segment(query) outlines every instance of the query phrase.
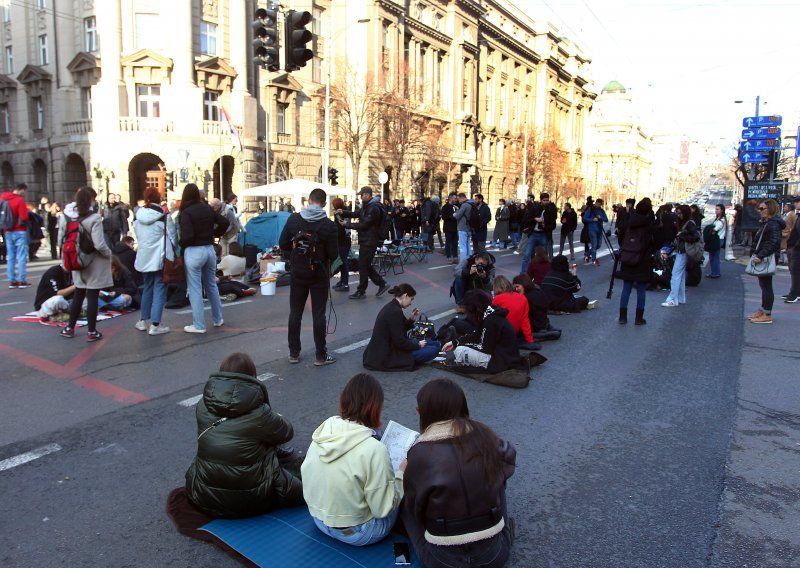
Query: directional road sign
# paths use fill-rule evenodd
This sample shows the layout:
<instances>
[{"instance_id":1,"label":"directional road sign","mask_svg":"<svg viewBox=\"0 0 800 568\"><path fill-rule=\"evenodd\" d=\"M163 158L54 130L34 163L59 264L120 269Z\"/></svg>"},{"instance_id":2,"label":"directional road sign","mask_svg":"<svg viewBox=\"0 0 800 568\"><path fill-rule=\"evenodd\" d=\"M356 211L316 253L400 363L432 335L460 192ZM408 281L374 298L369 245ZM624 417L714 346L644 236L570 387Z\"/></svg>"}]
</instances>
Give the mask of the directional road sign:
<instances>
[{"instance_id":1,"label":"directional road sign","mask_svg":"<svg viewBox=\"0 0 800 568\"><path fill-rule=\"evenodd\" d=\"M781 138L781 129L777 127L761 127L757 128L746 129L742 131L742 138L746 139L757 138L763 139L772 138Z\"/></svg>"},{"instance_id":2,"label":"directional road sign","mask_svg":"<svg viewBox=\"0 0 800 568\"><path fill-rule=\"evenodd\" d=\"M770 116L745 117L743 120L743 127L750 128L758 127L781 126L782 122L782 117L778 115L774 115Z\"/></svg>"},{"instance_id":3,"label":"directional road sign","mask_svg":"<svg viewBox=\"0 0 800 568\"><path fill-rule=\"evenodd\" d=\"M742 163L768 163L768 153L752 152L744 152L739 154L739 158Z\"/></svg>"},{"instance_id":4,"label":"directional road sign","mask_svg":"<svg viewBox=\"0 0 800 568\"><path fill-rule=\"evenodd\" d=\"M740 142L740 152L761 151L768 151L774 149L779 149L781 146L781 140L776 138L774 139L749 139Z\"/></svg>"}]
</instances>

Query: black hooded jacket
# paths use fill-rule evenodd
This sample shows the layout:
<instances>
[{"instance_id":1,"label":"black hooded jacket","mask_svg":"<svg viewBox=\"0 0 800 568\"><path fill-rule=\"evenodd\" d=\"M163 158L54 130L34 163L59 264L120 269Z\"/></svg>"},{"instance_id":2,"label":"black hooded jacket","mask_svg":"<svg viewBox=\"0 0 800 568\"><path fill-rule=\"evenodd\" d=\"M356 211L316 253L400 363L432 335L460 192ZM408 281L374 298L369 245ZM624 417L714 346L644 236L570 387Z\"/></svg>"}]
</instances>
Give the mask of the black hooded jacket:
<instances>
[{"instance_id":1,"label":"black hooded jacket","mask_svg":"<svg viewBox=\"0 0 800 568\"><path fill-rule=\"evenodd\" d=\"M525 360L520 354L515 332L507 319L508 310L490 304L486 310L480 326L476 332L459 338L453 341L454 347L465 346L478 350L491 356L488 366L485 370L481 369L475 370L493 374L502 372L511 369L526 369Z\"/></svg>"}]
</instances>

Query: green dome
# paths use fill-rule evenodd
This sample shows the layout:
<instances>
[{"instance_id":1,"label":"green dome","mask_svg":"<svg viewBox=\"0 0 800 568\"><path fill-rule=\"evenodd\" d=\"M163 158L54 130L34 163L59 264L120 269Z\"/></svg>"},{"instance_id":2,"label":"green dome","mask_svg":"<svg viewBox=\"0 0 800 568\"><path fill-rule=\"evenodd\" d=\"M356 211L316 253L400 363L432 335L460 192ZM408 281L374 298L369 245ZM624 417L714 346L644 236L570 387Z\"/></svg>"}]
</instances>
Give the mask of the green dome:
<instances>
[{"instance_id":1,"label":"green dome","mask_svg":"<svg viewBox=\"0 0 800 568\"><path fill-rule=\"evenodd\" d=\"M606 85L602 90L602 93L613 93L617 92L622 93L626 93L626 89L622 84L615 80L613 80Z\"/></svg>"}]
</instances>

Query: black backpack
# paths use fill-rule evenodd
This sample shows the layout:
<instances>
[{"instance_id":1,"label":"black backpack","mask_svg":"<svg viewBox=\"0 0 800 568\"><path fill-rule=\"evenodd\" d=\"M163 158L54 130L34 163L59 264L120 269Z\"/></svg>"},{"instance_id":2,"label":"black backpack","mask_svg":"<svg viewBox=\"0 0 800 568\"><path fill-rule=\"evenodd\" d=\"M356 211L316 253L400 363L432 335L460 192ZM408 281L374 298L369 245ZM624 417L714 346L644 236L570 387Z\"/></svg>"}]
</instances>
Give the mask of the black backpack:
<instances>
[{"instance_id":1,"label":"black backpack","mask_svg":"<svg viewBox=\"0 0 800 568\"><path fill-rule=\"evenodd\" d=\"M471 210L469 214L468 220L468 224L470 228L475 229L480 229L482 224L481 216L478 210L478 206L474 204L470 204Z\"/></svg>"},{"instance_id":2,"label":"black backpack","mask_svg":"<svg viewBox=\"0 0 800 568\"><path fill-rule=\"evenodd\" d=\"M323 265L322 250L317 231L309 225L309 223L301 218L304 228L298 231L292 238L292 249L289 257L291 273L299 277L312 277L323 274L327 275L327 271Z\"/></svg>"},{"instance_id":3,"label":"black backpack","mask_svg":"<svg viewBox=\"0 0 800 568\"><path fill-rule=\"evenodd\" d=\"M14 215L10 204L8 200L2 199L0 202L0 230L8 231L13 229L17 223L16 217Z\"/></svg>"},{"instance_id":4,"label":"black backpack","mask_svg":"<svg viewBox=\"0 0 800 568\"><path fill-rule=\"evenodd\" d=\"M626 230L620 251L620 261L623 265L634 266L640 263L644 257L650 245L650 241L646 227L640 227Z\"/></svg>"}]
</instances>

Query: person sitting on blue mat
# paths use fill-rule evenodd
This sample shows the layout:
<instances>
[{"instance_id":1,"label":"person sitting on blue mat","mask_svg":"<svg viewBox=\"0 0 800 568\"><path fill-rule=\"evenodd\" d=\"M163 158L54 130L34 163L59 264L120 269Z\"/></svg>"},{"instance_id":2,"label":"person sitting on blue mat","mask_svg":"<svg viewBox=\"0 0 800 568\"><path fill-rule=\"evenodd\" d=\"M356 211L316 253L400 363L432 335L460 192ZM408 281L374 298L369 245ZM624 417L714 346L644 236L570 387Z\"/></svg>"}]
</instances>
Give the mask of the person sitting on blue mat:
<instances>
[{"instance_id":1,"label":"person sitting on blue mat","mask_svg":"<svg viewBox=\"0 0 800 568\"><path fill-rule=\"evenodd\" d=\"M197 406L198 448L197 455L186 473L186 489L189 499L197 506L212 516L231 518L259 515L272 509L303 504L302 484L296 472L290 471L279 462L279 446L293 438L293 428L290 422L271 408L266 386L256 379L256 367L251 358L243 353L232 353L225 358L218 372L211 375L204 388L203 397Z\"/></svg>"},{"instance_id":2,"label":"person sitting on blue mat","mask_svg":"<svg viewBox=\"0 0 800 568\"><path fill-rule=\"evenodd\" d=\"M325 534L344 543L356 546L365 546L382 540L394 527L402 494L402 470L395 472L386 446L380 442L375 431L379 426L384 397L382 386L372 375L361 373L352 377L342 391L339 404L340 416L329 417L313 432L311 444L301 468L303 482L303 495L316 526Z\"/></svg>"},{"instance_id":3,"label":"person sitting on blue mat","mask_svg":"<svg viewBox=\"0 0 800 568\"><path fill-rule=\"evenodd\" d=\"M504 566L508 560L513 537L513 522L507 515L505 489L507 480L515 472L516 450L510 443L501 439L486 425L471 418L464 391L450 379L434 379L419 389L416 399L421 434L408 452L404 480L405 495L401 509L402 521L423 566L465 566L491 568Z\"/></svg>"}]
</instances>

